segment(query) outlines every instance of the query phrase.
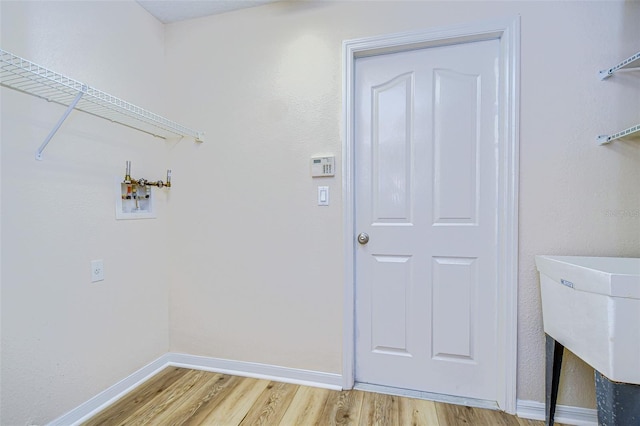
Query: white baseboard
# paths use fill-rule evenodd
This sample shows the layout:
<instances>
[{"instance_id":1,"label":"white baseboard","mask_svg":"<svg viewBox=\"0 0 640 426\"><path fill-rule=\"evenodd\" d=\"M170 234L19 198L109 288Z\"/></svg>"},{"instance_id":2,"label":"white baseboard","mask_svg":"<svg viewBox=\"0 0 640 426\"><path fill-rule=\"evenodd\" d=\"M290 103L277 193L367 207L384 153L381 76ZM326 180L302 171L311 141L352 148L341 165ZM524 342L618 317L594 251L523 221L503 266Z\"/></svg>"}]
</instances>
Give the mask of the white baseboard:
<instances>
[{"instance_id":1,"label":"white baseboard","mask_svg":"<svg viewBox=\"0 0 640 426\"><path fill-rule=\"evenodd\" d=\"M290 368L271 365L198 356L175 353L166 353L154 361L60 417L51 422L46 426L60 426L77 425L93 416L150 378L161 370L169 366L181 367L222 373L240 376L271 380L302 385L338 390L342 389L342 376L337 374Z\"/></svg>"},{"instance_id":2,"label":"white baseboard","mask_svg":"<svg viewBox=\"0 0 640 426\"><path fill-rule=\"evenodd\" d=\"M63 426L76 425L86 420L117 400L118 399L153 376L168 365L168 354L165 354L154 361L128 376L112 386L60 417L47 424L47 426Z\"/></svg>"},{"instance_id":3,"label":"white baseboard","mask_svg":"<svg viewBox=\"0 0 640 426\"><path fill-rule=\"evenodd\" d=\"M271 380L288 383L338 390L342 390L342 375L337 374L290 368L265 364L221 359L175 353L169 353L169 361L168 365L215 372L247 377Z\"/></svg>"},{"instance_id":4,"label":"white baseboard","mask_svg":"<svg viewBox=\"0 0 640 426\"><path fill-rule=\"evenodd\" d=\"M554 418L557 423L580 426L597 426L597 410L563 405L557 405ZM537 401L521 400L517 400L517 413L518 417L536 420L545 420L545 404Z\"/></svg>"}]
</instances>

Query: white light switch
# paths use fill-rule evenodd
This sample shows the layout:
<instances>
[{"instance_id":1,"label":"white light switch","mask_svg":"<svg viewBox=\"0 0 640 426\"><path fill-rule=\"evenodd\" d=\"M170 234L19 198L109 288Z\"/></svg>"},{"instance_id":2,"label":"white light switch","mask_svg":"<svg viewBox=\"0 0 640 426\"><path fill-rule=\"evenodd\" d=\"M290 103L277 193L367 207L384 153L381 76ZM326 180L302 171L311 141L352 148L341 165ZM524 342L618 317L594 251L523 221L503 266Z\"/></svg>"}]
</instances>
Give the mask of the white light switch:
<instances>
[{"instance_id":1,"label":"white light switch","mask_svg":"<svg viewBox=\"0 0 640 426\"><path fill-rule=\"evenodd\" d=\"M318 189L318 205L321 206L328 206L329 204L329 187L327 186L319 186Z\"/></svg>"}]
</instances>

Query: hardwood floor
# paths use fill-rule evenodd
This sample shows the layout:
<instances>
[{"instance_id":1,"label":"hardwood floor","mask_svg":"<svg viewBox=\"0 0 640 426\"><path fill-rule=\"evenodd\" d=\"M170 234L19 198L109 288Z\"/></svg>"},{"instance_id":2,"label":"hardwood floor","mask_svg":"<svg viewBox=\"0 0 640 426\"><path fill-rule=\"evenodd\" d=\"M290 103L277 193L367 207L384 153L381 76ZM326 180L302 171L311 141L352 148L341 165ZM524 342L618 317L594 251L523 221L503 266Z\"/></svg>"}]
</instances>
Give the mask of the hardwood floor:
<instances>
[{"instance_id":1,"label":"hardwood floor","mask_svg":"<svg viewBox=\"0 0 640 426\"><path fill-rule=\"evenodd\" d=\"M459 425L516 426L540 426L544 423L523 419L500 412L354 390L348 391L337 391L181 368L170 366L83 424L88 426L107 425L217 425L225 426L248 425L404 425L455 426Z\"/></svg>"}]
</instances>

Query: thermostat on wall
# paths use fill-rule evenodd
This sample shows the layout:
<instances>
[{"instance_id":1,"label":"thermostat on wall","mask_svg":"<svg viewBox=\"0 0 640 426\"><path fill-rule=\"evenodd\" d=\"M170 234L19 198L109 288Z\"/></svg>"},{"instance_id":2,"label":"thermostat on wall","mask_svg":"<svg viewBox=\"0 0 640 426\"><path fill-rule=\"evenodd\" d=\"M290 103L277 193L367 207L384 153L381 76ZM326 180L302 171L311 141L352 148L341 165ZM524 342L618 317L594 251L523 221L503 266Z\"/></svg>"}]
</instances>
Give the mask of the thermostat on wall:
<instances>
[{"instance_id":1,"label":"thermostat on wall","mask_svg":"<svg viewBox=\"0 0 640 426\"><path fill-rule=\"evenodd\" d=\"M335 176L335 156L324 156L322 157L311 157L311 177L318 177Z\"/></svg>"}]
</instances>

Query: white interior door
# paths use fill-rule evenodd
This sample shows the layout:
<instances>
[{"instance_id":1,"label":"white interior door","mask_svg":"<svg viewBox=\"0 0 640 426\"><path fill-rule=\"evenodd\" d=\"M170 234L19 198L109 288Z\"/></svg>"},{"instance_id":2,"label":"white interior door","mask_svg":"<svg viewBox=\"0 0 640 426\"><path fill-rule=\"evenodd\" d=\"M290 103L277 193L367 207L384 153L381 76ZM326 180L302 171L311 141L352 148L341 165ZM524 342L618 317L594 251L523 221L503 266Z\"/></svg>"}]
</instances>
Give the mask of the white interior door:
<instances>
[{"instance_id":1,"label":"white interior door","mask_svg":"<svg viewBox=\"0 0 640 426\"><path fill-rule=\"evenodd\" d=\"M355 232L368 234L367 244L356 244L355 263L355 382L495 401L497 393L498 362L497 325L498 200L499 80L499 39L455 44L361 58L355 60Z\"/></svg>"}]
</instances>

